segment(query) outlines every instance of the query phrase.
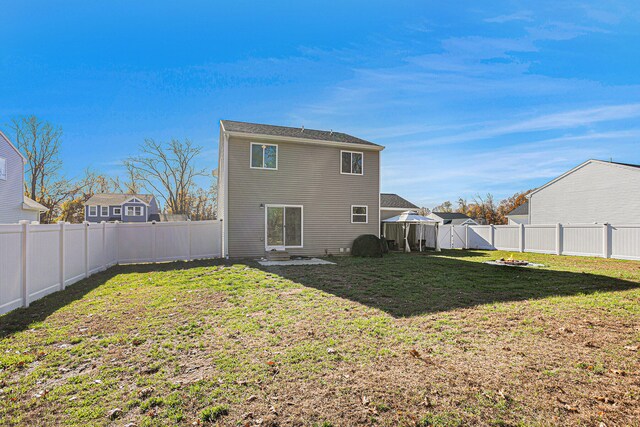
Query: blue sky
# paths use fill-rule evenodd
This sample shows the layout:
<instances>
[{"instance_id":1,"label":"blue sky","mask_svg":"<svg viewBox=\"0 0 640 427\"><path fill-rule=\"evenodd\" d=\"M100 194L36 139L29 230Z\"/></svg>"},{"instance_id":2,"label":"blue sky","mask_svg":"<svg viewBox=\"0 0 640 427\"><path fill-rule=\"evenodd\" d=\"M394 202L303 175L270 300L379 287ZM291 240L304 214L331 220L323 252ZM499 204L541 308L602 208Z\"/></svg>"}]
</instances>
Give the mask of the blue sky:
<instances>
[{"instance_id":1,"label":"blue sky","mask_svg":"<svg viewBox=\"0 0 640 427\"><path fill-rule=\"evenodd\" d=\"M0 36L0 128L6 130L11 118L32 113L64 128L62 156L67 176L77 177L86 166L112 174L121 173L120 160L133 153L145 137L158 139L189 138L205 148L198 164L211 170L216 167L219 118L344 131L383 144L382 191L396 192L421 205L431 207L447 199L493 193L498 199L539 185L589 158L640 163L640 3L633 1L582 2L510 1L503 2L351 1L235 1L231 2L93 1L3 1Z\"/></svg>"}]
</instances>

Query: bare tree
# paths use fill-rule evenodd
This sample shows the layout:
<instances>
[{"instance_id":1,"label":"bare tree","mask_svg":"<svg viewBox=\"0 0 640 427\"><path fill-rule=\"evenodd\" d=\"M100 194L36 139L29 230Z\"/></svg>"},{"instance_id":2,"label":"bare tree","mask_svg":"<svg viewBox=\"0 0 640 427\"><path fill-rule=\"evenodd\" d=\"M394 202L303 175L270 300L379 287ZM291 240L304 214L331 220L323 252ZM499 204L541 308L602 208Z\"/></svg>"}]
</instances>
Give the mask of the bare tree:
<instances>
[{"instance_id":1,"label":"bare tree","mask_svg":"<svg viewBox=\"0 0 640 427\"><path fill-rule=\"evenodd\" d=\"M435 212L453 212L453 206L451 202L450 201L446 201L439 205L435 207L434 207L432 211Z\"/></svg>"},{"instance_id":2,"label":"bare tree","mask_svg":"<svg viewBox=\"0 0 640 427\"><path fill-rule=\"evenodd\" d=\"M190 196L195 187L194 179L199 176L205 176L205 170L195 169L194 160L200 153L202 148L194 145L187 138L183 141L173 140L167 143L160 143L147 138L140 148L141 154L127 159L124 163L130 177L135 178L132 182L138 182L142 188L157 195L164 201L165 209L171 213L178 214L188 214L190 206Z\"/></svg>"},{"instance_id":3,"label":"bare tree","mask_svg":"<svg viewBox=\"0 0 640 427\"><path fill-rule=\"evenodd\" d=\"M50 123L41 121L33 115L12 120L12 126L18 147L27 159L27 166L25 184L25 192L28 197L36 200L44 195L46 186L52 178L56 178L62 164L58 157L62 132L61 128L54 128Z\"/></svg>"},{"instance_id":4,"label":"bare tree","mask_svg":"<svg viewBox=\"0 0 640 427\"><path fill-rule=\"evenodd\" d=\"M113 178L90 169L86 169L82 178L73 185L68 198L61 203L59 209L59 215L55 220L76 223L84 221L84 204L93 195L99 193L121 193L122 189L118 178Z\"/></svg>"},{"instance_id":5,"label":"bare tree","mask_svg":"<svg viewBox=\"0 0 640 427\"><path fill-rule=\"evenodd\" d=\"M15 134L15 140L19 148L26 158L25 185L25 194L32 199L37 201L50 210L41 217L41 222L50 222L54 217L61 201L68 197L73 190L71 183L59 174L63 163L58 157L61 143L62 130L45 121L40 121L37 117L33 116L12 119L12 128Z\"/></svg>"}]
</instances>

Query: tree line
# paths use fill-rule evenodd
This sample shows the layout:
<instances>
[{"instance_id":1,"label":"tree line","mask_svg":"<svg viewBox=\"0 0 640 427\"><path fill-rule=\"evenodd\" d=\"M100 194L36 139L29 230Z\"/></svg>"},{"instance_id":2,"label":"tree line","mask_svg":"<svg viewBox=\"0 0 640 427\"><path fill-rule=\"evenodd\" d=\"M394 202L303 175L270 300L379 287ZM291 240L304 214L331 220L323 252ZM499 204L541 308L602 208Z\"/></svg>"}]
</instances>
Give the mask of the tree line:
<instances>
[{"instance_id":1,"label":"tree line","mask_svg":"<svg viewBox=\"0 0 640 427\"><path fill-rule=\"evenodd\" d=\"M186 215L193 220L214 219L217 206L217 172L197 168L194 163L203 148L186 139L160 142L147 138L140 146L138 155L125 158L122 163L126 174L125 179L87 168L79 178L69 178L64 175L62 161L59 157L63 134L62 129L34 116L12 119L11 127L15 143L26 158L24 188L26 196L45 206L49 210L40 217L41 223L50 223L59 221L80 222L84 220L84 204L93 194L106 193L151 193L162 203L164 213ZM204 188L197 185L196 180L200 177L210 177L210 184Z\"/></svg>"},{"instance_id":2,"label":"tree line","mask_svg":"<svg viewBox=\"0 0 640 427\"><path fill-rule=\"evenodd\" d=\"M492 194L488 194L484 197L476 195L470 203L467 199L460 197L455 208L451 201L446 201L439 205L433 208L432 212L455 212L462 213L474 219L479 223L484 224L492 224L499 225L508 223L508 219L506 216L510 211L523 204L527 201L526 197L532 190L517 193L496 203L494 196Z\"/></svg>"}]
</instances>

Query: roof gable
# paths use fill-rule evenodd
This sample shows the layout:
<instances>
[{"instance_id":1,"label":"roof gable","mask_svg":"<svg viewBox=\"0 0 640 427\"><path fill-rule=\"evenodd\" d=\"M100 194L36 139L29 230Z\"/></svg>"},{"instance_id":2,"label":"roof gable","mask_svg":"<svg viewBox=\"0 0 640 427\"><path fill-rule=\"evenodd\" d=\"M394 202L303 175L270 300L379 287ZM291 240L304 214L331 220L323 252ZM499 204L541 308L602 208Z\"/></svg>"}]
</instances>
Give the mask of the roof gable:
<instances>
[{"instance_id":1,"label":"roof gable","mask_svg":"<svg viewBox=\"0 0 640 427\"><path fill-rule=\"evenodd\" d=\"M138 199L140 203L147 205L151 203L155 196L148 194L130 194L108 193L102 193L100 194L96 194L89 198L85 203L85 205L99 205L101 206L122 205L126 203L133 203L132 199Z\"/></svg>"},{"instance_id":2,"label":"roof gable","mask_svg":"<svg viewBox=\"0 0 640 427\"><path fill-rule=\"evenodd\" d=\"M227 120L221 120L221 126L224 131L259 136L270 136L288 138L292 138L309 141L340 143L382 148L382 146L345 133L330 131L291 127L243 122Z\"/></svg>"},{"instance_id":3,"label":"roof gable","mask_svg":"<svg viewBox=\"0 0 640 427\"><path fill-rule=\"evenodd\" d=\"M0 138L4 139L9 146L10 147L18 154L23 161L25 164L27 160L24 156L18 149L5 134L1 131L0 132Z\"/></svg>"},{"instance_id":4,"label":"roof gable","mask_svg":"<svg viewBox=\"0 0 640 427\"><path fill-rule=\"evenodd\" d=\"M529 198L534 194L558 181L588 165L593 164L600 164L615 167L623 168L631 170L640 171L640 165L608 161L604 161L595 159L591 159L584 162L573 168L561 175L539 187L527 194L526 197Z\"/></svg>"}]
</instances>

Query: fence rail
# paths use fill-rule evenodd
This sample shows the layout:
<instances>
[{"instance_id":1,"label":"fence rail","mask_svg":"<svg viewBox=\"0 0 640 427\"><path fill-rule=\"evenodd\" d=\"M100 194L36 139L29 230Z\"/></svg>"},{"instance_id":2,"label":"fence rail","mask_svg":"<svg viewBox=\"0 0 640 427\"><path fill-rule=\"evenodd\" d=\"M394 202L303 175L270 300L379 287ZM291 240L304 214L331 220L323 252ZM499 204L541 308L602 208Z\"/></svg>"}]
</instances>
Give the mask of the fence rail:
<instances>
[{"instance_id":1,"label":"fence rail","mask_svg":"<svg viewBox=\"0 0 640 427\"><path fill-rule=\"evenodd\" d=\"M212 258L221 257L221 221L187 221L164 223L128 223L32 224L0 225L0 315L19 307L27 307L31 302L117 264Z\"/></svg>"},{"instance_id":2,"label":"fence rail","mask_svg":"<svg viewBox=\"0 0 640 427\"><path fill-rule=\"evenodd\" d=\"M521 225L486 225L440 226L439 242L441 248L456 248L502 250L518 252L530 252L563 255L588 256L634 260L640 260L640 224L622 225L600 224L539 224Z\"/></svg>"}]
</instances>

